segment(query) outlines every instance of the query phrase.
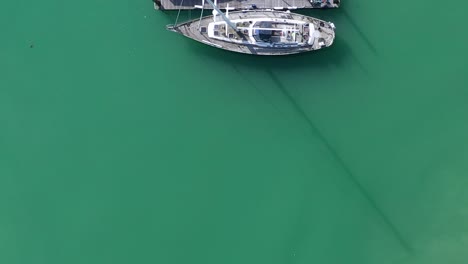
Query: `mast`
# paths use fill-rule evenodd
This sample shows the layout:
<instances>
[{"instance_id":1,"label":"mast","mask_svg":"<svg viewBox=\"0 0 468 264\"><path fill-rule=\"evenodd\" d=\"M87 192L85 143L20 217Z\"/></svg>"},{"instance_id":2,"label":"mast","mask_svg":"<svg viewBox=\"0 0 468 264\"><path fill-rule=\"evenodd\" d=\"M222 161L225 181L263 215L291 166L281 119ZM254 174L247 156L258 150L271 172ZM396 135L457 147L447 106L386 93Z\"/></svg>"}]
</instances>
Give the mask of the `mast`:
<instances>
[{"instance_id":1,"label":"mast","mask_svg":"<svg viewBox=\"0 0 468 264\"><path fill-rule=\"evenodd\" d=\"M211 0L206 0L213 8L218 14L220 14L223 19L230 27L236 31L238 31L238 30L235 24L233 23L232 22Z\"/></svg>"}]
</instances>

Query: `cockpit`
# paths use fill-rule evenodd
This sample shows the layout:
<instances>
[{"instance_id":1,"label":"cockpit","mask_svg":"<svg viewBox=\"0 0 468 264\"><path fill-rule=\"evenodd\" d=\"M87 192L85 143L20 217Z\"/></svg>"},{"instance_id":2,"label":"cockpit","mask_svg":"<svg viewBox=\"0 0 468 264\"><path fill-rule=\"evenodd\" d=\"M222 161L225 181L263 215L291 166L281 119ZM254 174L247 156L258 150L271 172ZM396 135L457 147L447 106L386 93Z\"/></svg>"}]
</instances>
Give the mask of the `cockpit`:
<instances>
[{"instance_id":1,"label":"cockpit","mask_svg":"<svg viewBox=\"0 0 468 264\"><path fill-rule=\"evenodd\" d=\"M252 30L252 37L258 42L269 43L274 44L279 43L290 44L297 43L297 36L301 33L297 24L280 23L276 22L268 21L261 21L254 24Z\"/></svg>"}]
</instances>

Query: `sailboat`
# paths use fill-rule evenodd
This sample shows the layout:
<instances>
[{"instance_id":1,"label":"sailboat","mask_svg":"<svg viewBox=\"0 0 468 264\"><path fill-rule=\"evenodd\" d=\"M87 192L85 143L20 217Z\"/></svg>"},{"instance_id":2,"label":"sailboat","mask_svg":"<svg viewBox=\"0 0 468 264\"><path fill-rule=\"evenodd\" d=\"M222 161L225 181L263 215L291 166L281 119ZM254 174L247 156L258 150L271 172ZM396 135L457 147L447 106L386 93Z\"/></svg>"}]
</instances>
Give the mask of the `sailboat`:
<instances>
[{"instance_id":1,"label":"sailboat","mask_svg":"<svg viewBox=\"0 0 468 264\"><path fill-rule=\"evenodd\" d=\"M307 16L293 13L287 11L265 10L257 10L255 9L229 12L230 8L227 5L225 14L210 0L205 0L210 4L213 9L213 15L202 17L183 23L167 26L168 30L179 33L189 38L214 47L230 51L255 55L287 55L317 50L328 47L332 45L335 37L335 27L333 23ZM204 8L204 0L202 5L197 7Z\"/></svg>"}]
</instances>

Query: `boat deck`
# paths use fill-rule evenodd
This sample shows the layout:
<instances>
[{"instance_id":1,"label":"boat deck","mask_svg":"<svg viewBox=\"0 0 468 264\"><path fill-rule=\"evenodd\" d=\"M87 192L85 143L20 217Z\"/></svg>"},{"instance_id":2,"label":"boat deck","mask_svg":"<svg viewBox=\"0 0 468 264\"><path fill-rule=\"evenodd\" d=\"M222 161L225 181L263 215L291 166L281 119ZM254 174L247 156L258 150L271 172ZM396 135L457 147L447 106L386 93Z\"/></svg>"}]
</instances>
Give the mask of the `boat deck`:
<instances>
[{"instance_id":1,"label":"boat deck","mask_svg":"<svg viewBox=\"0 0 468 264\"><path fill-rule=\"evenodd\" d=\"M169 25L168 29L181 34L196 41L215 47L235 52L257 55L286 55L316 50L330 46L333 42L335 35L334 30L330 23L311 17L290 12L284 12L260 10L253 10L249 11L234 11L229 13L230 19L235 23L239 31L232 30L222 21L214 23L210 32L210 25L213 21L213 16L204 16L201 20L195 19L175 26ZM272 22L264 24L259 22L259 24L252 22L259 18L266 19ZM288 20L295 20L301 22L296 25L282 25ZM251 28L250 23L254 23L255 33L251 37L247 27ZM311 23L315 29L312 42L309 40ZM250 43L251 38L255 38L256 42L261 44L255 45ZM277 28L283 34L276 34Z\"/></svg>"},{"instance_id":2,"label":"boat deck","mask_svg":"<svg viewBox=\"0 0 468 264\"><path fill-rule=\"evenodd\" d=\"M228 3L230 8L233 8L237 10L250 9L253 5L260 9L290 10L299 9L324 8L338 8L340 4L340 0L218 0L217 6L221 9L225 9ZM195 9L195 5L201 5L203 0L153 0L155 3L155 8L163 10L180 10L178 9L186 10ZM213 9L206 1L204 7L206 9Z\"/></svg>"}]
</instances>

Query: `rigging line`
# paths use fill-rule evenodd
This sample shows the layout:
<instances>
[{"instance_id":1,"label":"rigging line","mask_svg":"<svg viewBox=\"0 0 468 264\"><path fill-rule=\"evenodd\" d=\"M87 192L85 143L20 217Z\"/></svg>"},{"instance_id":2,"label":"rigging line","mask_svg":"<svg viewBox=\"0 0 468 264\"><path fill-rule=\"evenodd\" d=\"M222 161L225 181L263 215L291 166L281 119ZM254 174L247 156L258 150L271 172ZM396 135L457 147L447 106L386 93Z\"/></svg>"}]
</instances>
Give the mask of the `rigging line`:
<instances>
[{"instance_id":1,"label":"rigging line","mask_svg":"<svg viewBox=\"0 0 468 264\"><path fill-rule=\"evenodd\" d=\"M203 4L202 8L199 21L198 26L198 30L200 27L200 26L203 14L204 10L204 6Z\"/></svg>"},{"instance_id":2,"label":"rigging line","mask_svg":"<svg viewBox=\"0 0 468 264\"><path fill-rule=\"evenodd\" d=\"M174 26L176 26L179 18L180 13L184 0L181 0L181 4L180 4L178 12Z\"/></svg>"}]
</instances>

